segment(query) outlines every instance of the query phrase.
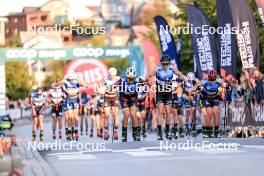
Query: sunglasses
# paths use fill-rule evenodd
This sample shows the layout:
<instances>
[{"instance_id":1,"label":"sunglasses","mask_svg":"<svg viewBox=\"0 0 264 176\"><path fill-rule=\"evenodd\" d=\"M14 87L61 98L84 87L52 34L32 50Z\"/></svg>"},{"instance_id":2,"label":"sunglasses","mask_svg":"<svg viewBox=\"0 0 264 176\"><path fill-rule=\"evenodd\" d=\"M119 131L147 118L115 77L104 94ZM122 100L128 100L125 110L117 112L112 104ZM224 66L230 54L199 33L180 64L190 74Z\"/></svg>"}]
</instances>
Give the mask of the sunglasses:
<instances>
[{"instance_id":1,"label":"sunglasses","mask_svg":"<svg viewBox=\"0 0 264 176\"><path fill-rule=\"evenodd\" d=\"M170 64L168 63L162 63L162 66L168 66Z\"/></svg>"},{"instance_id":2,"label":"sunglasses","mask_svg":"<svg viewBox=\"0 0 264 176\"><path fill-rule=\"evenodd\" d=\"M129 80L130 82L135 80L135 78L128 78L128 82Z\"/></svg>"}]
</instances>

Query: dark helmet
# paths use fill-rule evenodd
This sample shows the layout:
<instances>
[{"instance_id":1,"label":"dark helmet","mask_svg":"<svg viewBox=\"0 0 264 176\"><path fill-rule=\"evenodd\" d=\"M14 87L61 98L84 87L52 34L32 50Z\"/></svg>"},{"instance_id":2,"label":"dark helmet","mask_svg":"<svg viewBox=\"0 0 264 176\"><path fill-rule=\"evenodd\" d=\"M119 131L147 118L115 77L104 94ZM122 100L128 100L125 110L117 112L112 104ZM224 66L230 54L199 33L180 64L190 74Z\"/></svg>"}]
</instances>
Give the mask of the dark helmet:
<instances>
[{"instance_id":1,"label":"dark helmet","mask_svg":"<svg viewBox=\"0 0 264 176\"><path fill-rule=\"evenodd\" d=\"M208 79L211 81L215 81L217 77L217 72L213 69L214 70L210 70L208 73Z\"/></svg>"},{"instance_id":2,"label":"dark helmet","mask_svg":"<svg viewBox=\"0 0 264 176\"><path fill-rule=\"evenodd\" d=\"M169 64L170 62L170 57L167 55L162 55L160 60L161 64Z\"/></svg>"},{"instance_id":3,"label":"dark helmet","mask_svg":"<svg viewBox=\"0 0 264 176\"><path fill-rule=\"evenodd\" d=\"M86 98L87 97L87 93L86 92L82 92L81 96L82 98Z\"/></svg>"},{"instance_id":4,"label":"dark helmet","mask_svg":"<svg viewBox=\"0 0 264 176\"><path fill-rule=\"evenodd\" d=\"M42 95L42 91L43 92L41 88L39 86L36 90L37 95Z\"/></svg>"}]
</instances>

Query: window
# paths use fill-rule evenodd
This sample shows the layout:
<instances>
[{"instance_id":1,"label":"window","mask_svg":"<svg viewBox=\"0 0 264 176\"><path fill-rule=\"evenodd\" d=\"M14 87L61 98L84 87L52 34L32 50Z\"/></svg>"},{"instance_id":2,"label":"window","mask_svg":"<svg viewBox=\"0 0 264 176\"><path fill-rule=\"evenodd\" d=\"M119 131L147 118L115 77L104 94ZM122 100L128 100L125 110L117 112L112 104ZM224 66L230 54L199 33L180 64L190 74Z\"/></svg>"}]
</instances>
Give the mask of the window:
<instances>
[{"instance_id":1,"label":"window","mask_svg":"<svg viewBox=\"0 0 264 176\"><path fill-rule=\"evenodd\" d=\"M41 21L45 22L47 19L47 15L43 15L42 17L41 15Z\"/></svg>"},{"instance_id":2,"label":"window","mask_svg":"<svg viewBox=\"0 0 264 176\"><path fill-rule=\"evenodd\" d=\"M6 34L9 34L10 30L8 29L6 29Z\"/></svg>"},{"instance_id":3,"label":"window","mask_svg":"<svg viewBox=\"0 0 264 176\"><path fill-rule=\"evenodd\" d=\"M64 37L64 40L63 38L64 42L68 42L69 41L69 37Z\"/></svg>"},{"instance_id":4,"label":"window","mask_svg":"<svg viewBox=\"0 0 264 176\"><path fill-rule=\"evenodd\" d=\"M45 68L44 66L41 70L43 71L41 72L46 72L47 70L46 66Z\"/></svg>"},{"instance_id":5,"label":"window","mask_svg":"<svg viewBox=\"0 0 264 176\"><path fill-rule=\"evenodd\" d=\"M38 18L35 16L31 17L30 16L30 21L34 21Z\"/></svg>"},{"instance_id":6,"label":"window","mask_svg":"<svg viewBox=\"0 0 264 176\"><path fill-rule=\"evenodd\" d=\"M18 29L14 29L14 34L18 34Z\"/></svg>"}]
</instances>

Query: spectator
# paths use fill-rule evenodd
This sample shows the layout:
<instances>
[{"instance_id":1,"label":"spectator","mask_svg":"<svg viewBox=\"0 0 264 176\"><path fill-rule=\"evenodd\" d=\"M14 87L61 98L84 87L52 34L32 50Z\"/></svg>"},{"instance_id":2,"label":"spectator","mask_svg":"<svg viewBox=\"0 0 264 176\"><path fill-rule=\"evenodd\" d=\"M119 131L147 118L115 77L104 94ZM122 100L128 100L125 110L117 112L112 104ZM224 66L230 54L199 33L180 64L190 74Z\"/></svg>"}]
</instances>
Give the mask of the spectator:
<instances>
[{"instance_id":1,"label":"spectator","mask_svg":"<svg viewBox=\"0 0 264 176\"><path fill-rule=\"evenodd\" d=\"M251 104L249 103L253 101L253 91L247 75L246 73L246 75L242 75L240 79L241 83L240 89L239 92L240 92L240 96L243 96L244 98L244 100L246 104L247 105Z\"/></svg>"},{"instance_id":2,"label":"spectator","mask_svg":"<svg viewBox=\"0 0 264 176\"><path fill-rule=\"evenodd\" d=\"M236 81L235 79L231 81L231 100L233 103L237 101L239 97L238 90L238 84L237 79Z\"/></svg>"},{"instance_id":3,"label":"spectator","mask_svg":"<svg viewBox=\"0 0 264 176\"><path fill-rule=\"evenodd\" d=\"M264 76L260 71L259 73L258 69L253 69L252 74L252 78L254 79L255 83L254 90L256 101L259 105L264 99Z\"/></svg>"}]
</instances>

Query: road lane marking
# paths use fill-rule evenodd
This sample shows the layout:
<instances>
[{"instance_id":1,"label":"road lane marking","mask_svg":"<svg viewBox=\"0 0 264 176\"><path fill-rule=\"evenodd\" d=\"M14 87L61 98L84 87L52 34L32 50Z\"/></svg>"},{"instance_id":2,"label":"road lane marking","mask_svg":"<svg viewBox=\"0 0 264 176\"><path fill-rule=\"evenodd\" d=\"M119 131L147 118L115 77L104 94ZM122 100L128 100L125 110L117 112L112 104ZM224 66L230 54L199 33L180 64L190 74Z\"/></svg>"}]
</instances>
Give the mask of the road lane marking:
<instances>
[{"instance_id":1,"label":"road lane marking","mask_svg":"<svg viewBox=\"0 0 264 176\"><path fill-rule=\"evenodd\" d=\"M131 149L117 150L112 150L113 153L122 153L129 152L133 152L146 151L145 149L138 148L136 149Z\"/></svg>"},{"instance_id":2,"label":"road lane marking","mask_svg":"<svg viewBox=\"0 0 264 176\"><path fill-rule=\"evenodd\" d=\"M162 156L167 156L171 155L171 154L158 151L133 151L135 152L131 151L129 152L123 152L125 153L135 157L147 157Z\"/></svg>"},{"instance_id":3,"label":"road lane marking","mask_svg":"<svg viewBox=\"0 0 264 176\"><path fill-rule=\"evenodd\" d=\"M58 159L61 160L85 160L96 159L96 157L92 155L88 154L78 154L76 155L57 155Z\"/></svg>"},{"instance_id":4,"label":"road lane marking","mask_svg":"<svg viewBox=\"0 0 264 176\"><path fill-rule=\"evenodd\" d=\"M80 151L78 152L65 152L51 153L45 155L50 156L64 155L73 155L78 154L82 154L85 152Z\"/></svg>"},{"instance_id":5,"label":"road lane marking","mask_svg":"<svg viewBox=\"0 0 264 176\"><path fill-rule=\"evenodd\" d=\"M207 150L204 149L202 150L193 150L193 151L209 154L222 154L237 153L243 153L247 151L237 150L215 150L205 149Z\"/></svg>"},{"instance_id":6,"label":"road lane marking","mask_svg":"<svg viewBox=\"0 0 264 176\"><path fill-rule=\"evenodd\" d=\"M264 149L264 146L260 145L242 145L242 148L251 148Z\"/></svg>"},{"instance_id":7,"label":"road lane marking","mask_svg":"<svg viewBox=\"0 0 264 176\"><path fill-rule=\"evenodd\" d=\"M159 151L161 147L159 146L157 147L140 147L140 149L151 150L155 150L159 149Z\"/></svg>"},{"instance_id":8,"label":"road lane marking","mask_svg":"<svg viewBox=\"0 0 264 176\"><path fill-rule=\"evenodd\" d=\"M110 160L101 160L103 159L90 160L90 162L79 160L79 162L69 163L68 163L70 166L74 165L78 165L78 166L82 165L86 166L97 165L114 164L133 163L137 163L146 161L150 161L150 158L148 157L131 157L131 158ZM202 156L194 156L188 157L190 156L185 156L179 157L181 156L174 157L176 156L166 157L155 157L151 158L151 161L157 161L155 162L166 161L178 161L176 160L182 161L184 160L191 161L193 160L202 161L205 159L222 159L226 160L227 159L231 159L238 158L238 156L222 156L210 155L204 156L204 155ZM61 166L65 167L66 164L67 166L67 163L60 162L53 162L52 164L57 166Z\"/></svg>"}]
</instances>

